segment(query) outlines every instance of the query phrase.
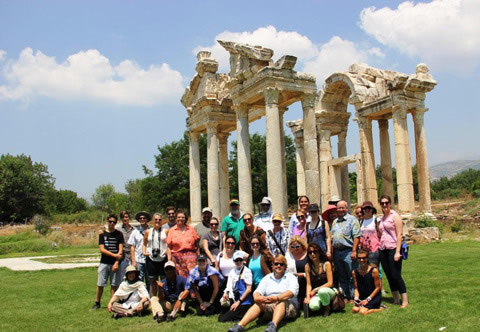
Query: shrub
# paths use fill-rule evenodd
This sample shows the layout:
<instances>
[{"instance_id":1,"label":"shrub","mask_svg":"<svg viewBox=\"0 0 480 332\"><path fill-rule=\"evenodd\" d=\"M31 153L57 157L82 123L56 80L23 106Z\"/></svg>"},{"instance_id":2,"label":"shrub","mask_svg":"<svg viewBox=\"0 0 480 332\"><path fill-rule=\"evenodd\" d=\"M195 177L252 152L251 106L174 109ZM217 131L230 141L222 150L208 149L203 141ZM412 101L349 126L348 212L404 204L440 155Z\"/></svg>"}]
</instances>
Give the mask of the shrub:
<instances>
[{"instance_id":1,"label":"shrub","mask_svg":"<svg viewBox=\"0 0 480 332\"><path fill-rule=\"evenodd\" d=\"M414 219L416 229L417 228L437 227L439 229L440 233L444 233L445 225L442 223L438 222L427 216L423 215L420 216Z\"/></svg>"},{"instance_id":2,"label":"shrub","mask_svg":"<svg viewBox=\"0 0 480 332\"><path fill-rule=\"evenodd\" d=\"M462 223L455 220L453 224L450 227L451 232L456 233L458 233L463 227Z\"/></svg>"},{"instance_id":3,"label":"shrub","mask_svg":"<svg viewBox=\"0 0 480 332\"><path fill-rule=\"evenodd\" d=\"M33 222L35 231L36 231L42 235L47 235L50 230L50 225L51 227L52 223L48 218L38 215L36 215L32 218Z\"/></svg>"}]
</instances>

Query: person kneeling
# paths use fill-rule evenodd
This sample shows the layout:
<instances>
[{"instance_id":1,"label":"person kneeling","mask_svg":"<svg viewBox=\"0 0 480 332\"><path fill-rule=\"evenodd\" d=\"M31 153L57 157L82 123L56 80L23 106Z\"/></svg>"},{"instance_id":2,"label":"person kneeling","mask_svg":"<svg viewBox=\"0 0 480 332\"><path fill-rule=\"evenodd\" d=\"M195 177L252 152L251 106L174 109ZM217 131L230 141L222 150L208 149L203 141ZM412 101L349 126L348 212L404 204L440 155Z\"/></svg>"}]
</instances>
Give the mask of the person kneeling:
<instances>
[{"instance_id":1,"label":"person kneeling","mask_svg":"<svg viewBox=\"0 0 480 332\"><path fill-rule=\"evenodd\" d=\"M235 264L235 268L231 270L228 276L228 279L224 294L220 302L223 308L229 309L218 317L218 322L235 321L240 320L248 310L253 302L252 293L252 281L253 277L250 269L244 265L244 253L238 250L233 256L233 260Z\"/></svg>"},{"instance_id":2,"label":"person kneeling","mask_svg":"<svg viewBox=\"0 0 480 332\"><path fill-rule=\"evenodd\" d=\"M116 319L123 317L127 317L137 315L141 315L147 308L149 304L149 295L143 282L139 278L139 272L135 267L130 265L126 269L125 280L120 285L110 300L108 306L108 311L114 313L112 317Z\"/></svg>"},{"instance_id":3,"label":"person kneeling","mask_svg":"<svg viewBox=\"0 0 480 332\"><path fill-rule=\"evenodd\" d=\"M298 304L296 298L299 288L298 281L295 275L286 271L287 260L282 254L275 257L273 265L273 272L265 276L260 282L254 293L254 299L255 303L247 312L240 322L228 330L230 332L241 332L247 324L258 318L263 311L265 319L271 319L265 331L268 332L275 332L280 321L284 318L295 318L297 315L297 310Z\"/></svg>"},{"instance_id":4,"label":"person kneeling","mask_svg":"<svg viewBox=\"0 0 480 332\"><path fill-rule=\"evenodd\" d=\"M354 284L354 299L355 303L352 312L355 313L359 313L365 315L383 310L380 308L381 302L381 287L379 273L378 269L369 265L368 258L368 252L361 249L357 253L357 259L360 263L360 267L352 272Z\"/></svg>"},{"instance_id":5,"label":"person kneeling","mask_svg":"<svg viewBox=\"0 0 480 332\"><path fill-rule=\"evenodd\" d=\"M152 297L151 302L153 318L155 320L159 323L163 321L173 321L178 312L185 313L187 301L189 295L189 291L185 287L187 279L177 274L175 263L172 261L168 261L165 265L166 278L160 282L156 281L159 288L159 296ZM168 312L168 315L164 314Z\"/></svg>"}]
</instances>

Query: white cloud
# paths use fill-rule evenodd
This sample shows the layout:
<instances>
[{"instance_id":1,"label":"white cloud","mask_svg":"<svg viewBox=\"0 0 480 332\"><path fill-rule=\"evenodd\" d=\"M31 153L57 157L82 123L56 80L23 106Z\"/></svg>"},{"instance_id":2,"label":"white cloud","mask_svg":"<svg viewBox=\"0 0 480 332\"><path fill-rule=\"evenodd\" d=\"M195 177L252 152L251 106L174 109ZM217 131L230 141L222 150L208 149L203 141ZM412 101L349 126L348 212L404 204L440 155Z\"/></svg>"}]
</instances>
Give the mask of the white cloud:
<instances>
[{"instance_id":1,"label":"white cloud","mask_svg":"<svg viewBox=\"0 0 480 332\"><path fill-rule=\"evenodd\" d=\"M194 55L203 49L212 52L212 57L219 61L220 71L226 72L229 68L229 53L221 46L215 40L224 40L263 46L274 50L274 61L284 55L293 55L298 58L296 69L304 71L313 74L317 77L317 83L321 82L334 72L347 70L350 65L355 62L366 62L372 57L384 56L378 48L374 49L362 48L352 42L344 40L337 36L333 37L326 44L318 45L312 42L309 38L294 31L279 31L273 26L269 26L259 28L252 32L235 32L225 31L215 36L213 45L196 47L193 51Z\"/></svg>"},{"instance_id":2,"label":"white cloud","mask_svg":"<svg viewBox=\"0 0 480 332\"><path fill-rule=\"evenodd\" d=\"M39 51L33 52L32 48L25 48L16 60L8 60L2 68L5 84L0 86L0 100L18 100L27 101L37 96L44 96L62 100L91 100L121 105L148 106L159 104L165 102L178 101L183 91L182 76L179 72L170 68L168 64L152 65L147 69L143 69L137 64L130 60L125 60L116 66L112 66L109 59L96 50L81 51L68 57L63 63L58 63L54 57L48 56Z\"/></svg>"},{"instance_id":3,"label":"white cloud","mask_svg":"<svg viewBox=\"0 0 480 332\"><path fill-rule=\"evenodd\" d=\"M464 73L474 69L480 64L480 44L478 36L480 35L480 2L468 0L434 0L428 3L414 3L410 1L401 3L396 9L386 8L377 9L373 7L367 8L362 11L360 16L362 29L383 44L396 49L413 57L418 57L427 64L436 67L440 70L452 70L460 73Z\"/></svg>"},{"instance_id":4,"label":"white cloud","mask_svg":"<svg viewBox=\"0 0 480 332\"><path fill-rule=\"evenodd\" d=\"M5 51L0 49L0 61L3 61L4 60L6 56L6 52Z\"/></svg>"}]
</instances>

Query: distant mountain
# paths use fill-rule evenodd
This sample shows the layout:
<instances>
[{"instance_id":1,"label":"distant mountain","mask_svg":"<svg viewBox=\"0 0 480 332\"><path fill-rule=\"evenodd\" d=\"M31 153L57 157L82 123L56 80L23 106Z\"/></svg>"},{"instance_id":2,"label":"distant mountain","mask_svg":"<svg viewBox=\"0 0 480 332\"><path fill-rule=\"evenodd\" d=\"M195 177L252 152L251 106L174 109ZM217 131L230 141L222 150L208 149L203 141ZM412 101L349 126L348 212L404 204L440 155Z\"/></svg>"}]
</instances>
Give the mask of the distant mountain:
<instances>
[{"instance_id":1,"label":"distant mountain","mask_svg":"<svg viewBox=\"0 0 480 332\"><path fill-rule=\"evenodd\" d=\"M453 161L440 164L430 167L430 180L436 180L444 176L449 178L465 170L472 169L480 170L480 160L456 160L458 161Z\"/></svg>"}]
</instances>

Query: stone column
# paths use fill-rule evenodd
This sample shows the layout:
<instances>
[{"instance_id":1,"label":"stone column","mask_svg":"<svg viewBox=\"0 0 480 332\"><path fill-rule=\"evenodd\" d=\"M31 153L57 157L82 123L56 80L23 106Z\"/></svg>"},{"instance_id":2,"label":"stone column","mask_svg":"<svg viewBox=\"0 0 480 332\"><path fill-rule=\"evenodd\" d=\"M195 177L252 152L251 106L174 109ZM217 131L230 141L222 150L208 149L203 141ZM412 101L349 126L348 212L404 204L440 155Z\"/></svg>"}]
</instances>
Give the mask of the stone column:
<instances>
[{"instance_id":1,"label":"stone column","mask_svg":"<svg viewBox=\"0 0 480 332\"><path fill-rule=\"evenodd\" d=\"M363 177L362 182L363 182L364 200L369 200L378 208L378 199L374 157L373 142L372 132L371 119L359 115L357 118L360 133L359 137L360 141L360 150L362 161L362 165L363 171L361 175Z\"/></svg>"},{"instance_id":2,"label":"stone column","mask_svg":"<svg viewBox=\"0 0 480 332\"><path fill-rule=\"evenodd\" d=\"M284 216L287 216L288 210L288 190L287 181L286 158L285 141L284 122L284 113L289 109L285 107L280 109L279 117L280 121L281 148L282 164L282 183L284 192L286 193L283 198L284 198L284 202L283 207L284 205L285 210L281 212Z\"/></svg>"},{"instance_id":3,"label":"stone column","mask_svg":"<svg viewBox=\"0 0 480 332\"><path fill-rule=\"evenodd\" d=\"M318 156L317 143L316 121L315 114L315 108L316 94L304 94L301 99L302 103L303 115L304 139L305 170L305 179L306 193L312 203L315 202L320 202L320 192L319 188L320 184Z\"/></svg>"},{"instance_id":4,"label":"stone column","mask_svg":"<svg viewBox=\"0 0 480 332\"><path fill-rule=\"evenodd\" d=\"M406 117L407 111L405 105L394 105L392 110L395 146L396 167L397 181L398 207L398 211L404 213L414 212L414 195L412 171L410 152L407 121Z\"/></svg>"},{"instance_id":5,"label":"stone column","mask_svg":"<svg viewBox=\"0 0 480 332\"><path fill-rule=\"evenodd\" d=\"M208 194L208 205L213 211L213 216L220 216L220 209L219 178L219 160L218 143L217 128L218 124L215 122L208 122L207 125L207 176L208 184L207 182Z\"/></svg>"},{"instance_id":6,"label":"stone column","mask_svg":"<svg viewBox=\"0 0 480 332\"><path fill-rule=\"evenodd\" d=\"M286 192L284 191L283 182L282 168L283 163L282 158L281 136L280 123L280 114L278 105L279 89L267 88L264 92L266 108L266 135L267 175L268 195L272 200L272 207L273 213L282 213L288 209L284 205Z\"/></svg>"},{"instance_id":7,"label":"stone column","mask_svg":"<svg viewBox=\"0 0 480 332\"><path fill-rule=\"evenodd\" d=\"M356 169L357 177L356 181L357 187L357 202L358 204L362 204L365 200L364 193L364 188L363 175L362 177L363 171L362 161L361 158L356 160ZM382 211L380 210L376 209L378 210L376 211Z\"/></svg>"},{"instance_id":8,"label":"stone column","mask_svg":"<svg viewBox=\"0 0 480 332\"><path fill-rule=\"evenodd\" d=\"M416 161L417 165L417 171L419 195L420 211L427 212L431 212L431 195L427 151L426 138L424 124L424 113L428 109L416 109L413 115L415 134Z\"/></svg>"},{"instance_id":9,"label":"stone column","mask_svg":"<svg viewBox=\"0 0 480 332\"><path fill-rule=\"evenodd\" d=\"M349 178L348 165L343 165L345 166L341 166L341 189L340 197L348 202L350 207L350 197L349 182ZM347 132L345 131L338 134L338 156L339 158L347 156L346 139Z\"/></svg>"},{"instance_id":10,"label":"stone column","mask_svg":"<svg viewBox=\"0 0 480 332\"><path fill-rule=\"evenodd\" d=\"M249 134L248 111L247 107L244 105L235 104L234 109L236 113L237 123L237 156L239 200L242 211L247 212L253 212L252 187L250 150L249 141Z\"/></svg>"},{"instance_id":11,"label":"stone column","mask_svg":"<svg viewBox=\"0 0 480 332\"><path fill-rule=\"evenodd\" d=\"M318 133L319 135L319 147L320 173L321 177L320 184L320 192L321 196L320 203L322 212L328 206L328 202L331 196L329 183L330 183L328 166L327 164L331 159L332 154L331 149L331 144L330 139L331 131L324 129L319 129ZM312 203L316 201L311 200Z\"/></svg>"},{"instance_id":12,"label":"stone column","mask_svg":"<svg viewBox=\"0 0 480 332\"><path fill-rule=\"evenodd\" d=\"M229 213L229 202L230 198L229 191L230 193L229 182L228 154L228 141L229 133L220 133L219 136L219 175L220 197L220 215L216 217L220 220L224 217Z\"/></svg>"},{"instance_id":13,"label":"stone column","mask_svg":"<svg viewBox=\"0 0 480 332\"><path fill-rule=\"evenodd\" d=\"M380 155L381 159L382 185L382 190L383 194L387 195L394 199L394 191L393 176L391 156L390 141L388 127L388 119L382 119L378 120L379 128Z\"/></svg>"},{"instance_id":14,"label":"stone column","mask_svg":"<svg viewBox=\"0 0 480 332\"><path fill-rule=\"evenodd\" d=\"M190 210L191 218L193 222L198 222L202 220L201 213L201 192L200 159L199 137L199 133L190 131L189 134L189 168L190 190Z\"/></svg>"},{"instance_id":15,"label":"stone column","mask_svg":"<svg viewBox=\"0 0 480 332\"><path fill-rule=\"evenodd\" d=\"M305 181L304 164L304 149L303 142L304 144L303 134L303 130L301 135L295 135L294 140L296 148L296 162L297 184L297 195L299 196L306 195Z\"/></svg>"}]
</instances>

